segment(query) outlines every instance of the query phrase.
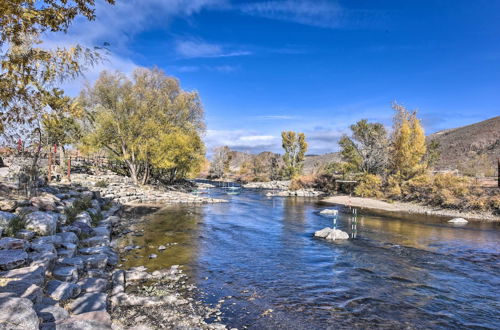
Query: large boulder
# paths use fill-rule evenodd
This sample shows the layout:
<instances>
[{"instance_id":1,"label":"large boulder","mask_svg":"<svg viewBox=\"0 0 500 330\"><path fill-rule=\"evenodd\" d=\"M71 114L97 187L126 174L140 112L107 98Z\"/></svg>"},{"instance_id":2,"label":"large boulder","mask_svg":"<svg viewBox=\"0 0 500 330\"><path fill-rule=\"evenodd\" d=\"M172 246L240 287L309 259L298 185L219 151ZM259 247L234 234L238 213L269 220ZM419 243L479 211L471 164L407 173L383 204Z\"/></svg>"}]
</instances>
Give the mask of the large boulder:
<instances>
[{"instance_id":1,"label":"large boulder","mask_svg":"<svg viewBox=\"0 0 500 330\"><path fill-rule=\"evenodd\" d=\"M59 301L63 301L75 298L80 294L81 290L80 285L56 280L52 280L47 283L46 291L48 295L53 299Z\"/></svg>"},{"instance_id":2,"label":"large boulder","mask_svg":"<svg viewBox=\"0 0 500 330\"><path fill-rule=\"evenodd\" d=\"M6 237L1 239L0 240L0 250L26 250L27 246L27 242L25 240L16 238Z\"/></svg>"},{"instance_id":3,"label":"large boulder","mask_svg":"<svg viewBox=\"0 0 500 330\"><path fill-rule=\"evenodd\" d=\"M55 211L57 208L57 203L60 202L60 199L54 195L49 193L42 193L40 196L34 197L29 200L32 204L32 205L42 210L49 211Z\"/></svg>"},{"instance_id":4,"label":"large boulder","mask_svg":"<svg viewBox=\"0 0 500 330\"><path fill-rule=\"evenodd\" d=\"M11 297L5 295L3 296L0 295L0 329L12 329L10 330L18 329L22 330L35 329L39 329L39 319L33 307L33 303L28 299Z\"/></svg>"},{"instance_id":5,"label":"large boulder","mask_svg":"<svg viewBox=\"0 0 500 330\"><path fill-rule=\"evenodd\" d=\"M25 218L25 223L26 229L31 230L42 236L49 235L54 235L56 231L58 220L58 215L55 213L37 211L27 215Z\"/></svg>"},{"instance_id":6,"label":"large boulder","mask_svg":"<svg viewBox=\"0 0 500 330\"><path fill-rule=\"evenodd\" d=\"M43 321L44 323L49 322L60 322L68 318L69 316L68 312L63 308L58 306L41 304L35 304L34 308L38 315Z\"/></svg>"},{"instance_id":7,"label":"large boulder","mask_svg":"<svg viewBox=\"0 0 500 330\"><path fill-rule=\"evenodd\" d=\"M327 227L323 229L315 232L314 236L316 237L323 238L329 240L345 240L349 239L349 235L345 232L338 229L335 229Z\"/></svg>"},{"instance_id":8,"label":"large boulder","mask_svg":"<svg viewBox=\"0 0 500 330\"><path fill-rule=\"evenodd\" d=\"M73 301L70 307L73 314L80 314L90 312L102 311L106 311L107 304L106 299L107 297L105 293L87 293Z\"/></svg>"}]
</instances>

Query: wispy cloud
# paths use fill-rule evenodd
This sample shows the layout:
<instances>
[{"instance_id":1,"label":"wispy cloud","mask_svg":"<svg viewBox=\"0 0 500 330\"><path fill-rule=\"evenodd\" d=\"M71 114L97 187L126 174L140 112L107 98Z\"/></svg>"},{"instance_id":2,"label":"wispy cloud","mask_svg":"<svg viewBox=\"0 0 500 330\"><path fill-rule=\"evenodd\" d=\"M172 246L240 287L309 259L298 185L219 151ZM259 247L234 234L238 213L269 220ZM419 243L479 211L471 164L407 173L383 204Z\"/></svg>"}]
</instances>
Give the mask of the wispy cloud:
<instances>
[{"instance_id":1,"label":"wispy cloud","mask_svg":"<svg viewBox=\"0 0 500 330\"><path fill-rule=\"evenodd\" d=\"M283 115L261 115L263 116L258 116L254 117L255 119L264 120L293 120L298 118L297 116Z\"/></svg>"},{"instance_id":2,"label":"wispy cloud","mask_svg":"<svg viewBox=\"0 0 500 330\"><path fill-rule=\"evenodd\" d=\"M293 22L308 25L331 28L339 27L340 21L343 11L341 7L336 2L322 1L313 1L285 0L287 1L266 1L241 5L240 10L244 13L249 15L262 17L266 18Z\"/></svg>"},{"instance_id":3,"label":"wispy cloud","mask_svg":"<svg viewBox=\"0 0 500 330\"><path fill-rule=\"evenodd\" d=\"M340 5L337 1L319 0L277 0L273 1L263 1L244 4L234 7L244 14L252 16L295 23L324 28L358 28L378 26L385 24L383 19L385 15L383 11L355 9L348 10Z\"/></svg>"},{"instance_id":4,"label":"wispy cloud","mask_svg":"<svg viewBox=\"0 0 500 330\"><path fill-rule=\"evenodd\" d=\"M206 58L225 57L244 56L252 54L251 52L244 50L238 50L230 49L230 47L217 44L210 43L197 39L190 39L186 40L178 40L176 43L175 49L178 55L187 58Z\"/></svg>"},{"instance_id":5,"label":"wispy cloud","mask_svg":"<svg viewBox=\"0 0 500 330\"><path fill-rule=\"evenodd\" d=\"M214 147L227 145L234 150L249 152L259 152L267 150L276 150L279 146L280 140L277 136L260 134L254 131L240 130L207 130L207 133L205 137L205 142L209 150L213 149Z\"/></svg>"}]
</instances>

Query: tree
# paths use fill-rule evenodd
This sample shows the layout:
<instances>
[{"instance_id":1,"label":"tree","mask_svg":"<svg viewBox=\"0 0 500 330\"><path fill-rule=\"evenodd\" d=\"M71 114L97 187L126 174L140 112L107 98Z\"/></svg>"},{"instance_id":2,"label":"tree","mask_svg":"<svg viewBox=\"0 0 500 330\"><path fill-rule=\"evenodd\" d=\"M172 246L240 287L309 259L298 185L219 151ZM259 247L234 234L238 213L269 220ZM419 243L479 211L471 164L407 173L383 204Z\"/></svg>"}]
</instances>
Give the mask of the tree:
<instances>
[{"instance_id":1,"label":"tree","mask_svg":"<svg viewBox=\"0 0 500 330\"><path fill-rule=\"evenodd\" d=\"M388 156L388 142L387 133L383 125L379 123L370 123L366 120L360 120L355 124L350 126L353 136L349 137L345 135L340 139L339 143L342 149L341 152L344 161L348 163L351 170L358 172L363 172L371 174L382 174L387 166Z\"/></svg>"},{"instance_id":2,"label":"tree","mask_svg":"<svg viewBox=\"0 0 500 330\"><path fill-rule=\"evenodd\" d=\"M308 146L305 137L304 133L298 133L291 131L283 131L281 135L282 135L282 146L285 151L283 158L285 164L284 169L284 177L292 179L301 173L303 167L303 163L306 151Z\"/></svg>"},{"instance_id":3,"label":"tree","mask_svg":"<svg viewBox=\"0 0 500 330\"><path fill-rule=\"evenodd\" d=\"M209 172L209 176L213 178L222 178L225 174L229 173L230 162L232 158L231 155L231 149L227 146L220 147L216 147L214 151L213 160L211 164Z\"/></svg>"},{"instance_id":4,"label":"tree","mask_svg":"<svg viewBox=\"0 0 500 330\"><path fill-rule=\"evenodd\" d=\"M189 92L182 90L177 79L164 75L161 70L140 68L134 71L132 79L119 72L112 73L104 71L93 86L88 86L82 91L79 101L86 110L85 130L86 134L82 141L85 146L106 150L111 157L125 164L129 174L136 185L141 178L143 184L147 183L153 174L162 181L161 175L165 174L170 182L183 178L203 162L204 147L200 136L204 130L203 108L197 92Z\"/></svg>"},{"instance_id":5,"label":"tree","mask_svg":"<svg viewBox=\"0 0 500 330\"><path fill-rule=\"evenodd\" d=\"M53 87L54 84L68 78L79 76L86 65L91 65L101 59L98 51L76 45L69 48L45 49L40 46L42 42L39 36L48 32L66 32L75 18L80 15L89 20L95 19L94 6L94 0L68 0L63 1L41 0L3 0L0 4L0 61L1 68L0 73L0 134L10 122L20 125L27 125L40 118L40 114L48 108L47 100L62 95L61 90ZM112 5L115 0L105 0Z\"/></svg>"},{"instance_id":6,"label":"tree","mask_svg":"<svg viewBox=\"0 0 500 330\"><path fill-rule=\"evenodd\" d=\"M392 138L391 161L392 172L404 180L408 180L421 173L426 169L428 164L425 159L426 151L425 133L419 119L416 117L416 111L410 112L404 106L394 103L393 108L396 112L394 122Z\"/></svg>"}]
</instances>

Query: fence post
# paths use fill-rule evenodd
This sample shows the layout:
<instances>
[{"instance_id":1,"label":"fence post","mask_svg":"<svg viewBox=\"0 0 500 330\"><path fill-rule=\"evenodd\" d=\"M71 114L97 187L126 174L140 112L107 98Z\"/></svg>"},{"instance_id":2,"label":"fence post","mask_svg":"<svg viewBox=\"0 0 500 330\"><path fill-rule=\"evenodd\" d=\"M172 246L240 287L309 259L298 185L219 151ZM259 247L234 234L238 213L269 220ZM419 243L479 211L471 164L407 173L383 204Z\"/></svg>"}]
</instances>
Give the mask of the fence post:
<instances>
[{"instance_id":1,"label":"fence post","mask_svg":"<svg viewBox=\"0 0 500 330\"><path fill-rule=\"evenodd\" d=\"M52 158L52 153L53 152L49 151L48 160L48 181L50 184L51 180L51 174Z\"/></svg>"},{"instance_id":2,"label":"fence post","mask_svg":"<svg viewBox=\"0 0 500 330\"><path fill-rule=\"evenodd\" d=\"M72 156L68 157L68 161L67 176L69 182L71 182L70 174L71 172L71 157Z\"/></svg>"}]
</instances>

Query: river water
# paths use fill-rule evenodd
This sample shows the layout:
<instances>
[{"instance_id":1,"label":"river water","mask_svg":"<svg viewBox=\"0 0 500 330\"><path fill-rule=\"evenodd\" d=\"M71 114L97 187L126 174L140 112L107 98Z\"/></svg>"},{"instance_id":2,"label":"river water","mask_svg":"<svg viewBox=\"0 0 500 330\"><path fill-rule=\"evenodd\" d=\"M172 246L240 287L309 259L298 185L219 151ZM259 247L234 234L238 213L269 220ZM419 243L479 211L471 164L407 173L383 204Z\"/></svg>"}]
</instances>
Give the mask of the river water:
<instances>
[{"instance_id":1,"label":"river water","mask_svg":"<svg viewBox=\"0 0 500 330\"><path fill-rule=\"evenodd\" d=\"M125 254L124 267L143 265L153 270L180 263L203 294L199 297L214 306L221 300L223 322L231 327L258 329L394 328L475 328L498 329L500 325L500 225L472 223L463 226L447 224L446 219L421 216L413 217L402 215L376 215L358 209L356 238L339 242L329 242L312 237L315 231L332 225L332 219L318 214L324 207L317 199L268 197L261 191L243 189L240 195L227 195L227 189L211 189L211 196L229 199L230 203L194 206L172 206L151 214L143 225L144 237L128 236L123 239L122 245L135 244L145 247ZM340 212L337 227L351 234L353 218L351 210L339 208ZM167 251L157 252L158 245L168 245ZM158 259L147 259L150 253L157 253Z\"/></svg>"}]
</instances>

